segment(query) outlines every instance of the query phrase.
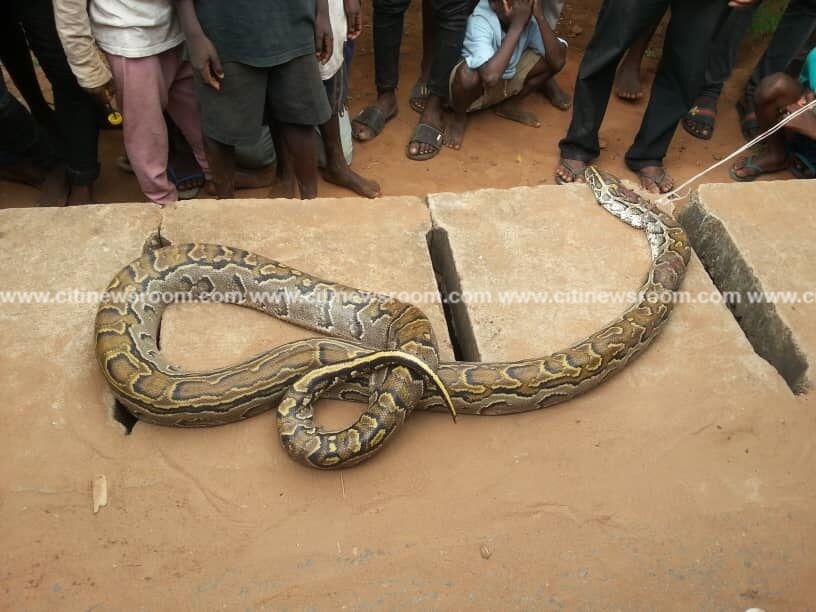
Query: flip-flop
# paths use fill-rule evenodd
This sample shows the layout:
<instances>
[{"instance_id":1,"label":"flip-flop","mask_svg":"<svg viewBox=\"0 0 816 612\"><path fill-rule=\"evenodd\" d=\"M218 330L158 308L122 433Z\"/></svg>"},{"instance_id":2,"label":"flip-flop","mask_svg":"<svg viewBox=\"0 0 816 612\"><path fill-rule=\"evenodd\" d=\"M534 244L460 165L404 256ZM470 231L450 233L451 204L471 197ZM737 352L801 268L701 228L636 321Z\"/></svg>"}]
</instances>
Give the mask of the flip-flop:
<instances>
[{"instance_id":1,"label":"flip-flop","mask_svg":"<svg viewBox=\"0 0 816 612\"><path fill-rule=\"evenodd\" d=\"M179 177L171 165L167 170L168 177L177 187L179 200L183 200L195 198L206 181L204 173L200 170L184 177ZM180 187L184 184L184 188Z\"/></svg>"},{"instance_id":2,"label":"flip-flop","mask_svg":"<svg viewBox=\"0 0 816 612\"><path fill-rule=\"evenodd\" d=\"M409 102L410 107L416 112L420 114L424 112L426 99L430 96L430 91L427 82L422 81L420 77L415 83L411 90Z\"/></svg>"},{"instance_id":3,"label":"flip-flop","mask_svg":"<svg viewBox=\"0 0 816 612\"><path fill-rule=\"evenodd\" d=\"M564 168L570 176L571 180L567 181L562 178L556 173L555 176L555 180L558 185L563 185L581 182L577 180L584 177L585 166L579 170L577 170L570 165L563 157L559 161L559 167Z\"/></svg>"},{"instance_id":4,"label":"flip-flop","mask_svg":"<svg viewBox=\"0 0 816 612\"><path fill-rule=\"evenodd\" d=\"M683 127L690 135L703 140L710 140L713 136L717 111L716 107L716 103L710 100L700 98L697 102L694 107L690 109L684 117L682 123Z\"/></svg>"},{"instance_id":5,"label":"flip-flop","mask_svg":"<svg viewBox=\"0 0 816 612\"><path fill-rule=\"evenodd\" d=\"M791 157L791 164L790 169L795 178L800 179L812 179L816 177L816 165L809 159L801 153L793 153Z\"/></svg>"},{"instance_id":6,"label":"flip-flop","mask_svg":"<svg viewBox=\"0 0 816 612\"><path fill-rule=\"evenodd\" d=\"M664 168L661 166L658 174L653 175L644 171L645 168L635 170L635 172L643 186L643 179L647 179L655 184L661 194L669 193L673 188L673 184L664 190L661 185L668 176Z\"/></svg>"},{"instance_id":7,"label":"flip-flop","mask_svg":"<svg viewBox=\"0 0 816 612\"><path fill-rule=\"evenodd\" d=\"M362 110L352 121L352 125L357 123L369 129L373 134L370 138L362 139L354 136L355 139L361 142L366 142L374 139L381 133L386 123L398 115L396 111L388 117L377 105L371 105Z\"/></svg>"},{"instance_id":8,"label":"flip-flop","mask_svg":"<svg viewBox=\"0 0 816 612\"><path fill-rule=\"evenodd\" d=\"M765 170L755 163L755 156L751 155L745 159L743 164L738 169L736 165L730 167L729 174L734 181L741 182L753 182L760 176L765 173ZM748 169L757 173L746 176L737 175L737 170L741 170L743 169Z\"/></svg>"},{"instance_id":9,"label":"flip-flop","mask_svg":"<svg viewBox=\"0 0 816 612\"><path fill-rule=\"evenodd\" d=\"M741 132L745 141L750 141L760 134L760 129L754 108L753 109L749 109L742 98L735 104L739 115Z\"/></svg>"},{"instance_id":10,"label":"flip-flop","mask_svg":"<svg viewBox=\"0 0 816 612\"><path fill-rule=\"evenodd\" d=\"M443 131L427 123L419 123L414 130L411 139L406 147L406 156L410 159L416 161L426 161L436 156L440 151L443 145ZM410 148L411 144L425 144L433 147L430 152L422 154L410 154Z\"/></svg>"},{"instance_id":11,"label":"flip-flop","mask_svg":"<svg viewBox=\"0 0 816 612\"><path fill-rule=\"evenodd\" d=\"M115 164L117 168L125 173L134 174L133 168L132 167L127 156L125 155L121 155L116 158Z\"/></svg>"}]
</instances>

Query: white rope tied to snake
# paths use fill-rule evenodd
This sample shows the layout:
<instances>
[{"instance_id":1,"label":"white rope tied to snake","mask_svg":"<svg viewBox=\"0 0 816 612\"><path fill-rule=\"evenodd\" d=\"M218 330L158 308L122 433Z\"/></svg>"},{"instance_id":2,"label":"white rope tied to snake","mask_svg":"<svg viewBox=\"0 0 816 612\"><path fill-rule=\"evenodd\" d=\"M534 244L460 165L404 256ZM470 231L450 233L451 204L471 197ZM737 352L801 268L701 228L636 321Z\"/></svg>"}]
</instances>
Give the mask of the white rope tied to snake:
<instances>
[{"instance_id":1,"label":"white rope tied to snake","mask_svg":"<svg viewBox=\"0 0 816 612\"><path fill-rule=\"evenodd\" d=\"M719 167L745 152L775 133L782 129L788 123L805 112L807 112L816 107L816 98L800 108L786 116L775 125L736 150L724 158L706 168L671 191L665 194L657 200L657 204L664 204L673 201L678 201L686 198L688 194L681 195L682 191L701 178L713 170Z\"/></svg>"}]
</instances>

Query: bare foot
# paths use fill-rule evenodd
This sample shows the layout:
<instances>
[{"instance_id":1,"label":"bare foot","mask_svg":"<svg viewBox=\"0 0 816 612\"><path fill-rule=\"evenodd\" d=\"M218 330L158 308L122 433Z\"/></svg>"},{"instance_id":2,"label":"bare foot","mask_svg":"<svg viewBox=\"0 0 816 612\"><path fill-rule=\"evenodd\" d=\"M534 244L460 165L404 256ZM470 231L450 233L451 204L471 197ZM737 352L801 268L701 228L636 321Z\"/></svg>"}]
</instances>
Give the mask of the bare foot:
<instances>
[{"instance_id":1,"label":"bare foot","mask_svg":"<svg viewBox=\"0 0 816 612\"><path fill-rule=\"evenodd\" d=\"M20 183L34 187L40 186L47 177L47 172L43 166L32 162L27 161L0 168L0 178L8 181Z\"/></svg>"},{"instance_id":2,"label":"bare foot","mask_svg":"<svg viewBox=\"0 0 816 612\"><path fill-rule=\"evenodd\" d=\"M499 116L528 126L538 128L541 124L538 118L534 113L522 110L519 105L519 101L515 98L510 98L494 107L494 113Z\"/></svg>"},{"instance_id":3,"label":"bare foot","mask_svg":"<svg viewBox=\"0 0 816 612\"><path fill-rule=\"evenodd\" d=\"M235 190L254 189L271 186L275 181L275 176L274 165L268 167L255 170L251 170L239 168L236 169L234 179ZM214 183L208 181L205 186L205 190L208 195L215 196L216 194Z\"/></svg>"},{"instance_id":4,"label":"bare foot","mask_svg":"<svg viewBox=\"0 0 816 612\"><path fill-rule=\"evenodd\" d=\"M556 81L555 78L551 78L545 82L542 89L542 93L550 102L554 107L560 110L565 111L571 107L572 101L571 95L564 91Z\"/></svg>"},{"instance_id":5,"label":"bare foot","mask_svg":"<svg viewBox=\"0 0 816 612\"><path fill-rule=\"evenodd\" d=\"M455 150L461 149L464 137L467 117L465 113L453 113L447 117L444 130L443 139L443 143L448 147Z\"/></svg>"},{"instance_id":6,"label":"bare foot","mask_svg":"<svg viewBox=\"0 0 816 612\"><path fill-rule=\"evenodd\" d=\"M641 81L640 66L641 65L628 61L628 56L619 67L617 73L615 81L614 90L617 97L625 101L634 102L640 100L644 95Z\"/></svg>"},{"instance_id":7,"label":"bare foot","mask_svg":"<svg viewBox=\"0 0 816 612\"><path fill-rule=\"evenodd\" d=\"M273 198L279 198L292 199L297 198L297 187L294 175L289 178L278 178L270 190L268 197Z\"/></svg>"},{"instance_id":8,"label":"bare foot","mask_svg":"<svg viewBox=\"0 0 816 612\"><path fill-rule=\"evenodd\" d=\"M565 158L561 158L555 172L555 179L558 184L579 183L585 183L584 171L586 168L586 163L580 160L574 160Z\"/></svg>"},{"instance_id":9,"label":"bare foot","mask_svg":"<svg viewBox=\"0 0 816 612\"><path fill-rule=\"evenodd\" d=\"M673 180L666 172L663 166L657 165L646 166L637 170L636 172L640 180L642 187L651 193L658 194L662 194L670 192L674 185Z\"/></svg>"},{"instance_id":10,"label":"bare foot","mask_svg":"<svg viewBox=\"0 0 816 612\"><path fill-rule=\"evenodd\" d=\"M40 207L62 207L67 204L68 194L68 186L64 164L56 164L49 172L41 185L41 193L36 204Z\"/></svg>"},{"instance_id":11,"label":"bare foot","mask_svg":"<svg viewBox=\"0 0 816 612\"><path fill-rule=\"evenodd\" d=\"M782 157L771 152L760 155L752 155L737 161L732 168L730 172L731 177L736 181L747 182L752 181L764 174L777 172L787 168L790 164L789 158L784 155L784 149Z\"/></svg>"},{"instance_id":12,"label":"bare foot","mask_svg":"<svg viewBox=\"0 0 816 612\"><path fill-rule=\"evenodd\" d=\"M70 185L67 200L67 205L71 206L72 205L93 204L95 202L91 185L79 185L73 184Z\"/></svg>"},{"instance_id":13,"label":"bare foot","mask_svg":"<svg viewBox=\"0 0 816 612\"><path fill-rule=\"evenodd\" d=\"M328 182L348 189L364 197L371 198L375 198L382 195L380 186L377 182L366 179L352 170L343 159L342 163L337 163L330 167L327 166L322 172L323 178Z\"/></svg>"}]
</instances>

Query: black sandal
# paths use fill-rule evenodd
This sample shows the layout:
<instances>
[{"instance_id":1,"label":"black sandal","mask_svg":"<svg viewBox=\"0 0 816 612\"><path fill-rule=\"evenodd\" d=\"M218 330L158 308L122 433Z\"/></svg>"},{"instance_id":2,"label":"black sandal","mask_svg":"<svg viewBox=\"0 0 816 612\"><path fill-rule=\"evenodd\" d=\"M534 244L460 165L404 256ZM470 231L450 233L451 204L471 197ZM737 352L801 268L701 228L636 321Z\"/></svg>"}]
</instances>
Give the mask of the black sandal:
<instances>
[{"instance_id":1,"label":"black sandal","mask_svg":"<svg viewBox=\"0 0 816 612\"><path fill-rule=\"evenodd\" d=\"M386 123L397 116L397 111L388 116L376 105L365 107L352 121L352 125L358 124L370 130L373 135L369 138L360 138L357 134L353 129L353 135L355 139L361 142L365 142L375 139L382 131Z\"/></svg>"},{"instance_id":2,"label":"black sandal","mask_svg":"<svg viewBox=\"0 0 816 612\"><path fill-rule=\"evenodd\" d=\"M410 159L416 161L426 161L436 156L441 150L443 143L443 131L427 123L419 123L414 130L413 134L406 148L406 156ZM432 146L432 150L426 153L411 154L410 149L412 144L424 144Z\"/></svg>"},{"instance_id":3,"label":"black sandal","mask_svg":"<svg viewBox=\"0 0 816 612\"><path fill-rule=\"evenodd\" d=\"M717 104L716 100L706 97L700 97L696 102L694 107L689 110L683 119L682 124L684 128L690 135L703 140L710 140L713 136L717 110Z\"/></svg>"}]
</instances>

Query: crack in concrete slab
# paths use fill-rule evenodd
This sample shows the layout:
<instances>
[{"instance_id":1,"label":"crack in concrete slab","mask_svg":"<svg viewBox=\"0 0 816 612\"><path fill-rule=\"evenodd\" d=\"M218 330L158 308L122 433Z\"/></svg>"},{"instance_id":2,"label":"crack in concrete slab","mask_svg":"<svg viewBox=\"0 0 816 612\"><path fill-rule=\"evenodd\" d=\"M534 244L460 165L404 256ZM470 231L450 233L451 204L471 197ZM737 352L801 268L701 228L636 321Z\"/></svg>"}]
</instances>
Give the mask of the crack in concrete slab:
<instances>
[{"instance_id":1,"label":"crack in concrete slab","mask_svg":"<svg viewBox=\"0 0 816 612\"><path fill-rule=\"evenodd\" d=\"M743 256L722 220L707 210L699 197L699 192L694 192L688 204L678 215L678 219L688 233L691 244L718 290L725 295L765 295L765 289L750 264ZM763 300L757 304L742 298L735 303L727 302L728 307L756 352L777 369L793 392L798 394L807 393L811 386L808 376L809 363L792 330L784 320L773 303Z\"/></svg>"},{"instance_id":2,"label":"crack in concrete slab","mask_svg":"<svg viewBox=\"0 0 816 612\"><path fill-rule=\"evenodd\" d=\"M426 235L430 259L433 267L448 328L449 335L456 360L478 362L481 358L466 303L462 299L462 290L459 275L447 231L434 222L433 227Z\"/></svg>"}]
</instances>

